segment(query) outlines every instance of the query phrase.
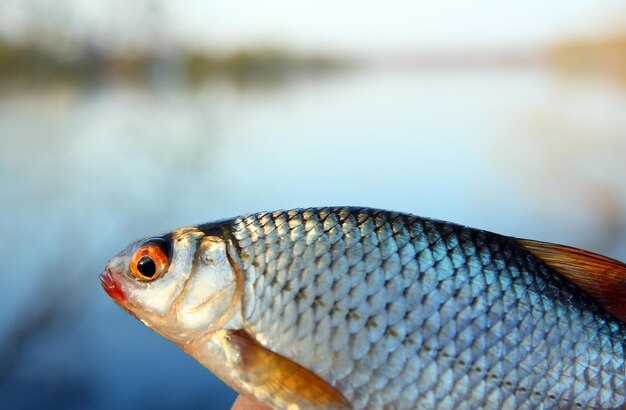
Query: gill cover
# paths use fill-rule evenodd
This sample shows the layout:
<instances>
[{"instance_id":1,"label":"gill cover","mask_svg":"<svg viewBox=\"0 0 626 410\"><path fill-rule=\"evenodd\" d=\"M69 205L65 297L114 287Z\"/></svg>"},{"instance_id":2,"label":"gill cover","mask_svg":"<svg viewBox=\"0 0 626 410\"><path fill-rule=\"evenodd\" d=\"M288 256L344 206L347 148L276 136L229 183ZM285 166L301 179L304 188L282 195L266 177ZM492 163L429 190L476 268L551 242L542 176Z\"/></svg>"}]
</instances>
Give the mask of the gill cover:
<instances>
[{"instance_id":1,"label":"gill cover","mask_svg":"<svg viewBox=\"0 0 626 410\"><path fill-rule=\"evenodd\" d=\"M186 330L195 329L203 332L212 332L221 328L236 312L243 288L241 274L236 263L231 260L228 253L228 245L224 239L214 236L206 236L199 241L196 249L192 271L186 284L184 292L176 304L177 318Z\"/></svg>"}]
</instances>

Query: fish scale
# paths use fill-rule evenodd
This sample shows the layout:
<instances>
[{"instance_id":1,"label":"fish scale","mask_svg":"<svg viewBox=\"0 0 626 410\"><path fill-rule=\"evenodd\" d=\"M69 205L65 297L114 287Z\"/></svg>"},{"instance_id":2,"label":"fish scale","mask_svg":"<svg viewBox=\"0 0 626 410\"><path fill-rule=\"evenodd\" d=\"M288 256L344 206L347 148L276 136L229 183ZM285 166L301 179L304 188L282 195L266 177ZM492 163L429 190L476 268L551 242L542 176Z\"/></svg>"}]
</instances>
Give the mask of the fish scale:
<instances>
[{"instance_id":1,"label":"fish scale","mask_svg":"<svg viewBox=\"0 0 626 410\"><path fill-rule=\"evenodd\" d=\"M253 285L245 287L244 306L245 328L266 347L312 370L339 390L356 409L365 408L616 408L626 401L624 352L626 337L625 328L572 285L507 237L448 223L391 212L349 208L320 208L255 214L235 219L229 226L241 252L243 279Z\"/></svg>"}]
</instances>

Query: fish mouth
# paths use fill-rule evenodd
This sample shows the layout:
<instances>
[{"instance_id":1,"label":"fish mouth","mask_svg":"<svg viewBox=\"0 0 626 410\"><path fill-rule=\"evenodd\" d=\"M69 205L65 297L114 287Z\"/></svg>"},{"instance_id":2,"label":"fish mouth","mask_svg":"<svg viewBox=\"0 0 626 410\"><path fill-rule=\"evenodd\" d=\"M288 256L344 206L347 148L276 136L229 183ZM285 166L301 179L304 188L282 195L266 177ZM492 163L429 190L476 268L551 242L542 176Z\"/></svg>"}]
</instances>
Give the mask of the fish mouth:
<instances>
[{"instance_id":1,"label":"fish mouth","mask_svg":"<svg viewBox=\"0 0 626 410\"><path fill-rule=\"evenodd\" d=\"M100 281L103 288L111 298L115 300L117 303L121 303L125 301L126 297L119 285L115 280L111 271L107 268L106 270L102 272L99 276Z\"/></svg>"}]
</instances>

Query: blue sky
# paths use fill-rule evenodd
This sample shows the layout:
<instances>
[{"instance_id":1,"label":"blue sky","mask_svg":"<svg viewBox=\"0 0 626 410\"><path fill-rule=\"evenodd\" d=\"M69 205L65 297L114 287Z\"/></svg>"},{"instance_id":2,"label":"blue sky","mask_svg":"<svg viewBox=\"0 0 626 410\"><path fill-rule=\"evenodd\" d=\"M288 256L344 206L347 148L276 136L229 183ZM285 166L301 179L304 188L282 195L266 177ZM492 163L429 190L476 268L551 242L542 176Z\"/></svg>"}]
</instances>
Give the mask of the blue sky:
<instances>
[{"instance_id":1,"label":"blue sky","mask_svg":"<svg viewBox=\"0 0 626 410\"><path fill-rule=\"evenodd\" d=\"M554 0L550 1L522 0L497 1L491 0L388 0L384 1L334 0L300 1L278 0L233 0L229 1L183 0L149 0L128 2L121 0L4 0L0 6L0 32L18 32L25 15L38 14L43 24L52 24L77 36L87 36L113 44L162 36L194 42L206 48L229 48L244 45L271 44L311 50L330 50L359 52L402 51L417 49L455 49L467 47L491 48L504 47L534 48L564 38L599 35L621 30L626 19L626 6L623 0Z\"/></svg>"},{"instance_id":2,"label":"blue sky","mask_svg":"<svg viewBox=\"0 0 626 410\"><path fill-rule=\"evenodd\" d=\"M219 39L221 44L256 42L283 42L307 48L321 48L357 50L377 50L422 48L491 47L506 46L533 47L564 37L599 34L605 31L613 31L623 26L625 6L623 0L564 0L542 1L514 0L504 1L482 0L430 0L426 1L392 0L373 2L355 0L307 1L268 0L264 1L244 0L212 2L192 0L183 3L167 3L177 28L190 37L202 32L209 38Z\"/></svg>"}]
</instances>

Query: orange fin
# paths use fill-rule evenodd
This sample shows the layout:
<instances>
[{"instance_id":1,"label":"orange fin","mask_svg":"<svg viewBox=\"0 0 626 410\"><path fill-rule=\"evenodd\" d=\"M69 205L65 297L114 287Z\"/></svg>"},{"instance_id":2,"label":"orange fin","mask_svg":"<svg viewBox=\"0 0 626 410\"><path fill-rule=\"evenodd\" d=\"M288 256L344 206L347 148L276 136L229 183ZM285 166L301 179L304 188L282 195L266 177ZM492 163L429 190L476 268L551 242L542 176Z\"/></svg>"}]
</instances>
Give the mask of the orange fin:
<instances>
[{"instance_id":1,"label":"orange fin","mask_svg":"<svg viewBox=\"0 0 626 410\"><path fill-rule=\"evenodd\" d=\"M609 312L621 321L626 323L626 264L597 254L566 246L529 240L518 239L517 242L525 248L534 256L542 260L551 268L574 283L601 304Z\"/></svg>"},{"instance_id":2,"label":"orange fin","mask_svg":"<svg viewBox=\"0 0 626 410\"><path fill-rule=\"evenodd\" d=\"M262 391L273 403L266 404L297 404L304 408L345 409L351 409L350 405L341 393L321 378L309 370L282 356L269 350L263 346L243 330L229 331L226 339L239 353L241 368L247 379L253 381L255 391ZM261 401L265 401L262 397L258 397Z\"/></svg>"}]
</instances>

